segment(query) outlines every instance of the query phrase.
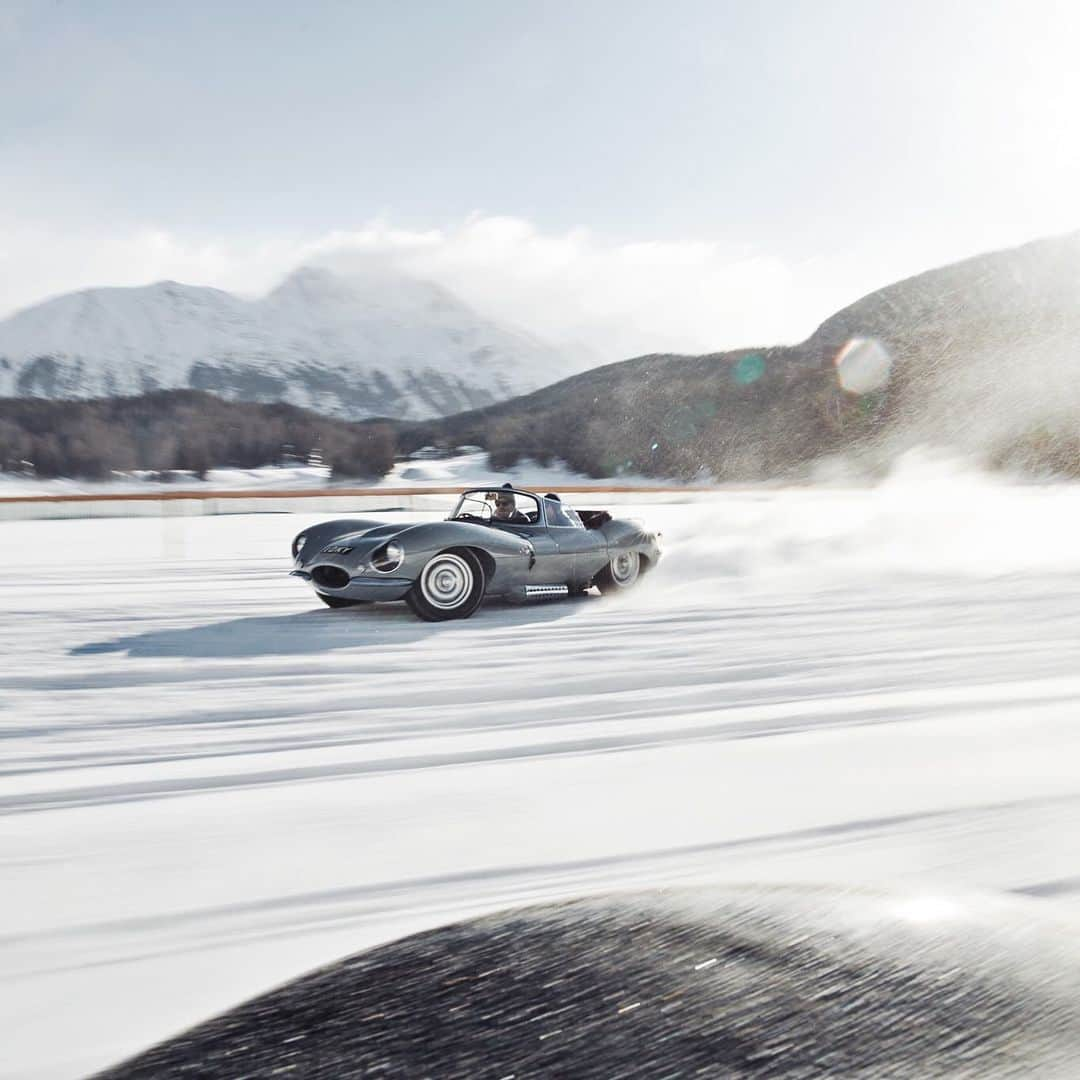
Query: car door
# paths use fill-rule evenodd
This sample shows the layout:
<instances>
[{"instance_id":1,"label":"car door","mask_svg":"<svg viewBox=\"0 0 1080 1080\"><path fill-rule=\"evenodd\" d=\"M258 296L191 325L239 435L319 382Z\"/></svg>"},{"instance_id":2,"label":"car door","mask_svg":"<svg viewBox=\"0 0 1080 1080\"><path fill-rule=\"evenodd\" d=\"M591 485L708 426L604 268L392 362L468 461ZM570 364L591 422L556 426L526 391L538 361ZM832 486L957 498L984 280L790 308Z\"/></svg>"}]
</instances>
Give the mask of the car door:
<instances>
[{"instance_id":1,"label":"car door","mask_svg":"<svg viewBox=\"0 0 1080 1080\"><path fill-rule=\"evenodd\" d=\"M546 525L539 498L535 495L514 490L515 516L502 519L493 516L488 522L491 527L527 541L533 549L533 560L521 583L527 585L543 585L569 583L568 571L564 566L558 545L551 536Z\"/></svg>"},{"instance_id":2,"label":"car door","mask_svg":"<svg viewBox=\"0 0 1080 1080\"><path fill-rule=\"evenodd\" d=\"M582 588L588 586L596 574L608 561L606 542L602 534L574 527L557 527L552 529L553 538L559 549L560 555L568 567L570 576L566 579L576 587Z\"/></svg>"},{"instance_id":3,"label":"car door","mask_svg":"<svg viewBox=\"0 0 1080 1080\"><path fill-rule=\"evenodd\" d=\"M563 579L576 588L586 587L595 575L608 561L606 539L598 530L586 530L574 511L557 500L545 499L544 503L550 536L559 550L562 572L567 576Z\"/></svg>"},{"instance_id":4,"label":"car door","mask_svg":"<svg viewBox=\"0 0 1080 1080\"><path fill-rule=\"evenodd\" d=\"M493 523L493 527L528 541L533 550L534 558L523 583L527 585L571 584L573 570L573 554L564 554L548 528L542 524Z\"/></svg>"}]
</instances>

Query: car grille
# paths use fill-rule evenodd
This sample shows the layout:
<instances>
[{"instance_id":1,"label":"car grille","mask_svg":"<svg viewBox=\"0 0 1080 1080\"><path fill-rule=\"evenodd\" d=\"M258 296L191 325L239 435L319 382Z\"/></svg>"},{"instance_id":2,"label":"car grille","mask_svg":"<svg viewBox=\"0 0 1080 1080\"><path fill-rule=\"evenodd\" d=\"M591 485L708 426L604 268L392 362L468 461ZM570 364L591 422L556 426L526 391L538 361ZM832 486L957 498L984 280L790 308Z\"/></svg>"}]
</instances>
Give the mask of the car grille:
<instances>
[{"instance_id":1,"label":"car grille","mask_svg":"<svg viewBox=\"0 0 1080 1080\"><path fill-rule=\"evenodd\" d=\"M342 568L333 566L321 565L314 568L310 573L315 584L328 588L343 588L350 582L349 574Z\"/></svg>"}]
</instances>

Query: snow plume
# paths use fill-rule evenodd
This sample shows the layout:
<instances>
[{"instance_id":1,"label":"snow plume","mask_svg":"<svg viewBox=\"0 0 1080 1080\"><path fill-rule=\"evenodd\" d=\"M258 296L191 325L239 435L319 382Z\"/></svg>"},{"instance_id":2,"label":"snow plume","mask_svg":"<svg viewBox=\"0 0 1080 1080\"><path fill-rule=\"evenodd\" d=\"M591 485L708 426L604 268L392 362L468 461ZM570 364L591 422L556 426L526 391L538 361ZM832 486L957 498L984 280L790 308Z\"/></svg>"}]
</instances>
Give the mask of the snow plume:
<instances>
[{"instance_id":1,"label":"snow plume","mask_svg":"<svg viewBox=\"0 0 1080 1080\"><path fill-rule=\"evenodd\" d=\"M958 578L976 581L1080 572L1080 551L1075 542L1076 526L1080 526L1080 485L1023 486L988 476L962 461L916 450L903 456L883 484L863 492L817 487L782 492L761 489L725 493L671 516L664 535L665 557L640 595L639 603L667 605L674 592L682 602L713 607L730 605L734 596L760 592L797 596L872 583L883 586L919 579L929 587L935 579ZM648 511L634 511L648 522Z\"/></svg>"},{"instance_id":2,"label":"snow plume","mask_svg":"<svg viewBox=\"0 0 1080 1080\"><path fill-rule=\"evenodd\" d=\"M834 349L838 381L849 397L868 395L862 416L880 436L869 457L889 463L909 449L923 444L945 446L991 467L1077 476L1080 471L1080 303L1080 234L1074 233L980 256L928 272L873 293L826 320L812 340L826 358Z\"/></svg>"},{"instance_id":3,"label":"snow plume","mask_svg":"<svg viewBox=\"0 0 1080 1080\"><path fill-rule=\"evenodd\" d=\"M1080 323L1075 328L1051 330L1038 326L1008 342L954 342L949 355L919 375L919 383L868 459L899 461L906 452L924 445L936 445L984 466L1030 475L1076 475L1080 464L1080 348Z\"/></svg>"}]
</instances>

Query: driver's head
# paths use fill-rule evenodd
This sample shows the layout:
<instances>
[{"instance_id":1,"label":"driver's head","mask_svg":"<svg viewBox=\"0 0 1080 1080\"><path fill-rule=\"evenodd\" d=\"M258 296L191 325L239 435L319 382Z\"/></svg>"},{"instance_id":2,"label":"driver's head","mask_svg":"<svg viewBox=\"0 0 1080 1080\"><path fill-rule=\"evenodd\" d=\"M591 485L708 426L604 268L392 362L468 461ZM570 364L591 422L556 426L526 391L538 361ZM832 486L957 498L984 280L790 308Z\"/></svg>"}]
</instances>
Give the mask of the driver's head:
<instances>
[{"instance_id":1,"label":"driver's head","mask_svg":"<svg viewBox=\"0 0 1080 1080\"><path fill-rule=\"evenodd\" d=\"M496 519L509 519L514 513L516 509L516 501L512 492L504 490L495 491L493 515Z\"/></svg>"}]
</instances>

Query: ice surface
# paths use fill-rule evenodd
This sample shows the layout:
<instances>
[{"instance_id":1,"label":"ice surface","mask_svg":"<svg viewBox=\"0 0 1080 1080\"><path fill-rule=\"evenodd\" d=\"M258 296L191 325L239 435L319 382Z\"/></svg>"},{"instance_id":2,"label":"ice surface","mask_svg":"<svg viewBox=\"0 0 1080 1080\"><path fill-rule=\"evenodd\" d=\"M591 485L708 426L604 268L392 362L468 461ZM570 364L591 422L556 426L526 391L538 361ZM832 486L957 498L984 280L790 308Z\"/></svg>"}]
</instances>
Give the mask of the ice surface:
<instances>
[{"instance_id":1,"label":"ice surface","mask_svg":"<svg viewBox=\"0 0 1080 1080\"><path fill-rule=\"evenodd\" d=\"M288 540L314 518L294 515L5 523L0 529L0 734L0 916L3 928L0 1010L3 1076L80 1076L319 964L407 932L512 904L609 889L711 880L870 883L918 889L933 899L969 889L1023 891L1069 910L1080 891L1077 703L1080 699L1080 489L1024 488L914 470L873 491L730 492L675 505L620 509L663 529L667 559L635 595L486 608L465 624L422 625L401 605L329 612L286 573Z\"/></svg>"}]
</instances>

